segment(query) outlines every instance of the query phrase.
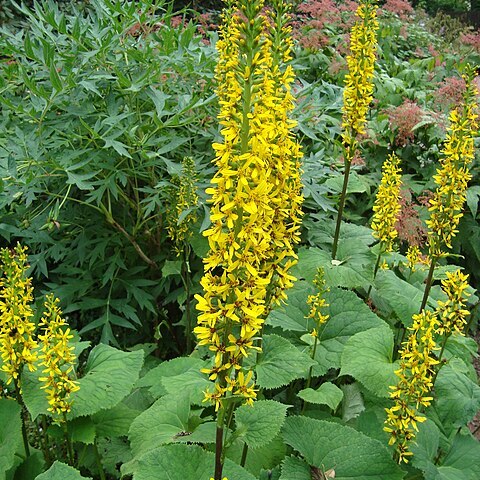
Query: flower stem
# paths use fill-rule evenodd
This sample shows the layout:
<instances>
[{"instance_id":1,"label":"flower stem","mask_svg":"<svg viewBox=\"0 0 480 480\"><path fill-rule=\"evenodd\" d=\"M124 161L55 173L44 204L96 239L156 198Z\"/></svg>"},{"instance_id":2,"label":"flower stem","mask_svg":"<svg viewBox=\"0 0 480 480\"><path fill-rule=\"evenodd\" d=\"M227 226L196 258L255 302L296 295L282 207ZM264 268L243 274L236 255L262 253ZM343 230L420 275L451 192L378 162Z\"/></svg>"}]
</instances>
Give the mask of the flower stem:
<instances>
[{"instance_id":1,"label":"flower stem","mask_svg":"<svg viewBox=\"0 0 480 480\"><path fill-rule=\"evenodd\" d=\"M218 414L217 419L216 437L215 454L215 469L214 480L222 480L223 464L222 460L223 446L224 423L225 415L225 410L222 405Z\"/></svg>"},{"instance_id":2,"label":"flower stem","mask_svg":"<svg viewBox=\"0 0 480 480\"><path fill-rule=\"evenodd\" d=\"M432 386L431 388L433 389L437 377L441 369L445 363L445 362L442 361L442 357L446 346L446 344L451 334L447 334L449 335L445 335L440 352L438 356L439 363L438 370L436 370L435 374L432 380Z\"/></svg>"},{"instance_id":3,"label":"flower stem","mask_svg":"<svg viewBox=\"0 0 480 480\"><path fill-rule=\"evenodd\" d=\"M437 259L437 257L432 257L431 260L430 268L428 274L424 293L421 306L420 309L420 313L426 306L427 302L433 281L433 276L436 263Z\"/></svg>"},{"instance_id":4,"label":"flower stem","mask_svg":"<svg viewBox=\"0 0 480 480\"><path fill-rule=\"evenodd\" d=\"M242 454L240 465L242 467L246 466L245 465L248 452L248 446L245 442L243 447Z\"/></svg>"},{"instance_id":5,"label":"flower stem","mask_svg":"<svg viewBox=\"0 0 480 480\"><path fill-rule=\"evenodd\" d=\"M30 451L27 432L26 428L25 419L25 415L27 412L26 408L21 395L18 380L17 378L14 378L14 384L16 397L17 401L21 407L22 432L23 441L25 450L26 457L30 457Z\"/></svg>"},{"instance_id":6,"label":"flower stem","mask_svg":"<svg viewBox=\"0 0 480 480\"><path fill-rule=\"evenodd\" d=\"M307 378L305 385L305 389L309 388L311 384L311 381L313 369L313 364L309 369L308 375ZM319 337L315 336L315 339L311 357L313 361L314 360L316 352L318 342L318 338ZM303 405L302 407L301 414L303 414L305 410L306 406L306 402L304 401L303 400Z\"/></svg>"},{"instance_id":7,"label":"flower stem","mask_svg":"<svg viewBox=\"0 0 480 480\"><path fill-rule=\"evenodd\" d=\"M350 172L352 162L349 154L345 159L345 167L344 178L341 196L337 215L337 219L332 250L332 259L335 260L337 252L340 230L341 223L343 215L344 208L346 200L346 194Z\"/></svg>"},{"instance_id":8,"label":"flower stem","mask_svg":"<svg viewBox=\"0 0 480 480\"><path fill-rule=\"evenodd\" d=\"M66 414L64 412L63 417L63 427L65 439L66 440L68 459L68 463L72 466L74 466L74 455L73 448L67 424Z\"/></svg>"},{"instance_id":9,"label":"flower stem","mask_svg":"<svg viewBox=\"0 0 480 480\"><path fill-rule=\"evenodd\" d=\"M97 439L95 438L93 446L94 450L95 459L100 477L101 480L106 480L106 478L101 459L98 448Z\"/></svg>"},{"instance_id":10,"label":"flower stem","mask_svg":"<svg viewBox=\"0 0 480 480\"><path fill-rule=\"evenodd\" d=\"M185 244L183 251L182 274L182 278L185 290L186 296L185 304L186 322L187 320L186 329L186 352L188 356L191 353L192 349L192 324L191 303L190 274L191 274L189 262L189 246Z\"/></svg>"},{"instance_id":11,"label":"flower stem","mask_svg":"<svg viewBox=\"0 0 480 480\"><path fill-rule=\"evenodd\" d=\"M380 251L377 257L376 263L374 269L373 279L374 281L379 268L382 252L382 251ZM374 284L370 284L367 294L366 301L368 302L371 292L373 285Z\"/></svg>"}]
</instances>

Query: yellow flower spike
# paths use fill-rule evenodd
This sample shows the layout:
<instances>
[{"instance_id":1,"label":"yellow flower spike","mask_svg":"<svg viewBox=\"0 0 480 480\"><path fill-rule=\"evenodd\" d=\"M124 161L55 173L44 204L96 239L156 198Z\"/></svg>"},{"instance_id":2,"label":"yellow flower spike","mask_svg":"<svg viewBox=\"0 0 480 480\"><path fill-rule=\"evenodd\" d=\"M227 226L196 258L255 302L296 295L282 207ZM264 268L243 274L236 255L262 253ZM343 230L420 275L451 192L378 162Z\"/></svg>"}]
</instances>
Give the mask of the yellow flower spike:
<instances>
[{"instance_id":1,"label":"yellow flower spike","mask_svg":"<svg viewBox=\"0 0 480 480\"><path fill-rule=\"evenodd\" d=\"M371 227L373 231L373 236L380 240L383 252L392 252L394 248L394 242L398 235L395 225L401 209L400 200L400 189L402 184L401 177L400 160L394 153L387 157L382 167L383 173L381 183L378 190L373 208L374 213Z\"/></svg>"},{"instance_id":2,"label":"yellow flower spike","mask_svg":"<svg viewBox=\"0 0 480 480\"><path fill-rule=\"evenodd\" d=\"M314 319L316 326L310 334L314 337L318 336L317 328L328 321L329 315L327 314L323 314L322 311L330 306L323 297L329 290L326 286L326 283L324 278L325 274L323 267L319 267L316 275L314 279L314 284L317 289L317 293L314 295L308 295L307 302L310 307L309 315L305 318L310 318Z\"/></svg>"},{"instance_id":3,"label":"yellow flower spike","mask_svg":"<svg viewBox=\"0 0 480 480\"><path fill-rule=\"evenodd\" d=\"M464 274L458 269L454 272L446 272L446 279L442 280L442 289L447 297L447 301L437 301L437 313L439 320L439 325L436 331L442 335L449 335L455 331L464 336L464 329L467 322L466 317L470 315L469 311L465 309L466 301L470 295L466 290L469 288L468 279L468 275Z\"/></svg>"},{"instance_id":4,"label":"yellow flower spike","mask_svg":"<svg viewBox=\"0 0 480 480\"><path fill-rule=\"evenodd\" d=\"M473 82L476 72L473 67L467 66L464 76L466 87L462 104L457 108L450 112L450 126L447 133L439 168L433 178L437 186L436 190L430 202L430 219L426 222L428 230L429 255L433 260L444 255L443 248L452 249L451 241L458 232L458 226L463 213L463 206L465 202L468 183L471 178L469 167L474 158L474 137L478 131L478 121L476 97L477 91Z\"/></svg>"},{"instance_id":5,"label":"yellow flower spike","mask_svg":"<svg viewBox=\"0 0 480 480\"><path fill-rule=\"evenodd\" d=\"M409 445L415 440L415 434L418 430L417 423L423 423L427 418L418 413L420 406L427 407L431 404L432 398L429 394L432 388L435 375L435 367L439 362L433 355L437 349L434 337L439 324L436 312L423 310L419 315L413 315L413 325L409 328L410 334L401 351L400 369L394 372L399 379L397 386L391 386L390 398L394 401L394 405L386 410L387 416L384 429L390 436L389 445L394 445L399 461L407 463L409 458L412 454L409 450Z\"/></svg>"},{"instance_id":6,"label":"yellow flower spike","mask_svg":"<svg viewBox=\"0 0 480 480\"><path fill-rule=\"evenodd\" d=\"M5 248L0 250L0 268L4 275L0 279L0 352L2 360L2 369L7 375L7 385L13 381L19 390L21 388L19 376L24 365L31 371L35 370L35 364L37 357L35 349L37 344L33 337L36 328L34 323L29 320L33 317L33 311L30 304L33 300L33 289L31 283L31 278L28 278L26 273L28 268L26 248L19 244L12 250Z\"/></svg>"},{"instance_id":7,"label":"yellow flower spike","mask_svg":"<svg viewBox=\"0 0 480 480\"><path fill-rule=\"evenodd\" d=\"M78 382L72 379L70 374L74 371L74 364L75 360L74 347L70 346L69 341L74 337L70 333L67 322L62 317L62 312L58 306L59 300L49 293L46 297L44 314L38 327L43 327L43 334L37 335L41 344L40 365L45 367L41 372L46 375L39 379L43 384L41 388L46 390L49 406L48 411L57 416L56 421L63 422L65 414L71 411L72 402L69 397L71 393L79 390Z\"/></svg>"},{"instance_id":8,"label":"yellow flower spike","mask_svg":"<svg viewBox=\"0 0 480 480\"><path fill-rule=\"evenodd\" d=\"M204 261L203 294L197 295L198 325L194 329L199 345L206 345L214 354L211 368L204 369L215 384L215 393L207 392L206 396L219 410L224 395L240 395L250 404L256 396L252 374L242 367L242 359L259 350L255 343L272 305L286 298L285 290L293 285L294 279L288 271L296 263L295 245L300 239L301 206L302 202L299 163L302 154L292 132L295 123L289 118L294 106L291 86L294 78L292 68L281 64L291 57L292 42L288 25L288 4L282 0L274 0L274 14L263 12L264 0L230 1L224 13L217 46L219 57L216 69L217 93L220 107L219 118L222 140L213 144L217 171L208 189L211 226L204 233L208 240L210 249Z\"/></svg>"},{"instance_id":9,"label":"yellow flower spike","mask_svg":"<svg viewBox=\"0 0 480 480\"><path fill-rule=\"evenodd\" d=\"M373 97L374 86L373 82L377 45L376 32L378 28L376 0L360 0L357 12L357 20L351 31L350 40L350 53L347 57L348 72L345 77L343 97L342 142L343 140L345 169L342 191L338 208L337 218L332 250L332 259L336 259L342 218L346 199L346 195L351 166L357 150L358 136L364 134L368 110Z\"/></svg>"},{"instance_id":10,"label":"yellow flower spike","mask_svg":"<svg viewBox=\"0 0 480 480\"><path fill-rule=\"evenodd\" d=\"M343 138L346 145L351 145L359 134L365 133L366 116L373 97L373 81L377 42L376 33L379 27L376 15L377 8L373 0L361 0L357 12L358 20L352 28L350 39L350 49L351 53L347 58L348 72L345 78L343 114ZM351 158L346 160L350 162Z\"/></svg>"}]
</instances>

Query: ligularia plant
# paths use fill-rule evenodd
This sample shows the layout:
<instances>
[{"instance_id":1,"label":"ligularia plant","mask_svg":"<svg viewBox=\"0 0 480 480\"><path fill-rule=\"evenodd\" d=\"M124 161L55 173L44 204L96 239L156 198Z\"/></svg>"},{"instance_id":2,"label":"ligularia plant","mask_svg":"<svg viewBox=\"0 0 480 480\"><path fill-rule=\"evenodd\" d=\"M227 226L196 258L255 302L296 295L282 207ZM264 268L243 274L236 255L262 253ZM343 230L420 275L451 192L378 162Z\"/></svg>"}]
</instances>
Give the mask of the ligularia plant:
<instances>
[{"instance_id":1,"label":"ligularia plant","mask_svg":"<svg viewBox=\"0 0 480 480\"><path fill-rule=\"evenodd\" d=\"M372 100L374 87L373 81L376 55L377 42L376 33L379 28L377 18L377 9L375 0L361 0L357 12L357 20L351 31L350 40L350 55L347 56L348 72L345 78L345 84L343 96L344 105L343 106L342 137L344 149L344 156L345 168L343 185L337 217L336 227L332 251L332 259L336 258L340 228L344 207L351 165L358 146L358 136L365 133L365 128L369 106Z\"/></svg>"},{"instance_id":2,"label":"ligularia plant","mask_svg":"<svg viewBox=\"0 0 480 480\"><path fill-rule=\"evenodd\" d=\"M221 480L223 463L222 449L224 425L228 426L237 400L251 404L256 397L253 372L243 366L243 360L253 352L258 352L263 323L272 306L286 297L285 290L293 285L294 277L288 272L295 263L294 245L299 241L302 197L299 168L300 148L291 131L295 124L289 117L293 107L291 87L294 78L292 68L283 64L290 60L292 43L286 4L280 0L273 2L273 11L265 12L262 0L229 2L223 14L223 21L217 46L219 57L216 72L222 141L214 143L217 171L207 192L211 197L211 227L205 231L211 249L204 260L205 272L201 282L204 293L197 296L198 326L194 329L200 345L207 345L213 353L211 368L204 370L215 384L205 394L205 400L213 402L218 413L215 478Z\"/></svg>"}]
</instances>

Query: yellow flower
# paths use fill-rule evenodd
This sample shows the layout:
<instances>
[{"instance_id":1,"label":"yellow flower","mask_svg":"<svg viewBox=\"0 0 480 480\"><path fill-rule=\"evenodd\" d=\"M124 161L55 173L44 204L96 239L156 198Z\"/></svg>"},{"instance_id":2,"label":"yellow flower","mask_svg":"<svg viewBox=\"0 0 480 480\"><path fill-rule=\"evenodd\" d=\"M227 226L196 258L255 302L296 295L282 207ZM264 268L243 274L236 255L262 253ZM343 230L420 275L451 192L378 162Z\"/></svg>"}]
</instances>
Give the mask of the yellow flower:
<instances>
[{"instance_id":1,"label":"yellow flower","mask_svg":"<svg viewBox=\"0 0 480 480\"><path fill-rule=\"evenodd\" d=\"M28 268L26 248L18 244L13 250L6 248L0 250L0 267L4 275L0 280L0 349L2 361L2 369L7 375L7 384L14 382L16 387L20 388L20 374L25 364L31 372L36 369L35 364L37 357L35 350L37 344L33 337L35 330L35 324L30 320L33 315L33 311L30 305L33 300L33 289L31 283L31 278L27 277L26 272Z\"/></svg>"},{"instance_id":2,"label":"yellow flower","mask_svg":"<svg viewBox=\"0 0 480 480\"><path fill-rule=\"evenodd\" d=\"M318 329L321 325L327 322L329 315L321 313L323 310L329 307L329 305L323 297L329 289L325 287L326 283L324 277L325 273L323 268L319 266L314 280L314 284L317 289L317 293L314 295L308 295L307 302L310 306L309 314L306 318L313 318ZM312 337L318 337L318 333L315 327L311 333Z\"/></svg>"},{"instance_id":3,"label":"yellow flower","mask_svg":"<svg viewBox=\"0 0 480 480\"><path fill-rule=\"evenodd\" d=\"M255 343L273 303L286 299L285 290L293 285L294 278L289 272L296 260L294 245L299 242L302 198L299 168L300 148L292 133L295 123L289 117L294 106L291 91L294 70L289 66L283 67L280 63L290 59L292 42L289 33L286 3L280 0L274 2L278 13L269 19L267 13L262 13L263 0L233 1L224 13L217 47L219 55L216 71L217 93L220 106L219 118L222 140L213 144L217 171L208 189L211 225L204 233L208 240L210 249L204 261L203 294L197 296L198 324L194 331L200 345L206 345L213 353L212 366L203 370L215 384L214 393L207 392L206 397L220 408L223 395L241 395L249 404L256 397L251 374L242 367L243 358L260 349Z\"/></svg>"},{"instance_id":4,"label":"yellow flower","mask_svg":"<svg viewBox=\"0 0 480 480\"><path fill-rule=\"evenodd\" d=\"M373 236L380 240L383 252L389 252L393 251L394 240L398 237L398 233L395 227L398 215L401 209L400 200L400 190L402 183L401 178L400 159L394 154L390 154L382 166L383 173L381 183L378 190L373 208L374 213L371 227L373 231Z\"/></svg>"},{"instance_id":5,"label":"yellow flower","mask_svg":"<svg viewBox=\"0 0 480 480\"><path fill-rule=\"evenodd\" d=\"M439 325L436 331L442 335L449 335L454 331L462 335L464 334L464 328L466 324L466 317L471 313L465 309L466 301L470 295L466 290L468 289L468 275L464 274L458 269L454 272L446 272L446 279L442 280L442 289L447 297L447 301L438 301L437 312L439 320Z\"/></svg>"},{"instance_id":6,"label":"yellow flower","mask_svg":"<svg viewBox=\"0 0 480 480\"><path fill-rule=\"evenodd\" d=\"M461 105L450 112L450 125L442 152L443 156L436 174L433 178L437 186L436 190L430 202L430 219L427 220L429 252L431 258L437 258L444 255L443 247L452 248L451 241L458 232L458 226L460 219L463 215L463 208L466 198L466 192L468 183L471 178L469 167L474 158L474 137L478 131L476 93L476 88L473 79L476 71L468 65L464 78L466 82L466 88Z\"/></svg>"},{"instance_id":7,"label":"yellow flower","mask_svg":"<svg viewBox=\"0 0 480 480\"><path fill-rule=\"evenodd\" d=\"M433 355L437 347L433 336L439 323L435 312L423 310L420 314L413 316L413 325L409 328L410 334L401 351L400 367L395 373L399 379L397 386L391 386L390 398L395 402L393 407L386 409L387 415L384 430L390 434L389 445L394 445L400 462L408 463L408 456L413 455L409 450L409 446L415 438L415 434L418 430L417 423L425 422L426 418L418 413L420 406L427 407L431 404L432 399L430 395L435 374L435 366L439 363Z\"/></svg>"},{"instance_id":8,"label":"yellow flower","mask_svg":"<svg viewBox=\"0 0 480 480\"><path fill-rule=\"evenodd\" d=\"M39 324L43 329L43 334L38 336L41 343L40 365L46 367L41 371L45 375L39 379L44 384L41 388L46 390L49 406L48 411L61 417L57 421L63 421L65 414L71 411L72 402L69 397L71 393L79 390L79 385L73 378L75 358L74 347L69 345L69 341L73 338L66 322L62 317L62 313L58 306L59 300L49 293L46 297L45 306L46 310Z\"/></svg>"},{"instance_id":9,"label":"yellow flower","mask_svg":"<svg viewBox=\"0 0 480 480\"><path fill-rule=\"evenodd\" d=\"M365 133L366 116L373 97L373 80L377 46L376 32L378 28L378 22L376 16L376 6L374 0L361 0L357 12L358 20L352 28L350 38L350 49L351 53L347 58L348 72L345 78L343 113L343 139L348 153L349 147L355 144L358 135ZM352 160L354 152L352 150L350 158L346 158L347 163Z\"/></svg>"}]
</instances>

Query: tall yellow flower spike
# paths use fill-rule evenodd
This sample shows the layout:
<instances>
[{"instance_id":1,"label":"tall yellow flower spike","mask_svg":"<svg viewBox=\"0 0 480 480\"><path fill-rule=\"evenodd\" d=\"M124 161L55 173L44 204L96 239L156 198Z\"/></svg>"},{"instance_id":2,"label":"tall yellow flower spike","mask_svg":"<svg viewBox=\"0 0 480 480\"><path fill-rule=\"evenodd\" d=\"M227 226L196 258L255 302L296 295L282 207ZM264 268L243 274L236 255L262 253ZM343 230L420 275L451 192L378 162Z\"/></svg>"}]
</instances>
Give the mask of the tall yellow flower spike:
<instances>
[{"instance_id":1,"label":"tall yellow flower spike","mask_svg":"<svg viewBox=\"0 0 480 480\"><path fill-rule=\"evenodd\" d=\"M78 382L73 379L75 358L74 349L68 342L74 337L70 333L67 322L61 317L62 313L58 306L59 300L51 294L46 296L45 306L46 310L39 325L43 330L43 334L38 336L41 343L40 365L46 367L41 371L45 376L38 379L44 384L41 388L46 390L49 406L48 410L59 417L58 421L64 421L66 413L71 412L72 401L69 397L71 393L79 390Z\"/></svg>"},{"instance_id":2,"label":"tall yellow flower spike","mask_svg":"<svg viewBox=\"0 0 480 480\"><path fill-rule=\"evenodd\" d=\"M215 384L213 392L207 391L205 396L219 409L225 394L239 396L250 404L255 397L252 374L242 367L242 360L258 348L255 344L272 304L286 298L285 290L293 285L294 278L288 273L297 258L293 247L299 242L302 199L299 169L300 148L291 131L295 123L289 117L293 107L291 88L293 72L290 66L282 67L281 62L290 60L292 43L287 25L287 4L280 0L275 0L273 14L263 13L263 0L229 2L224 14L217 49L219 53L216 74L222 142L214 143L217 171L207 192L211 197L211 227L203 233L208 239L210 250L204 261L205 272L201 282L204 291L203 295L197 295L198 325L195 329L199 345L207 345L213 353L212 367L204 371Z\"/></svg>"},{"instance_id":3,"label":"tall yellow flower spike","mask_svg":"<svg viewBox=\"0 0 480 480\"><path fill-rule=\"evenodd\" d=\"M344 157L345 167L342 191L339 203L332 249L332 259L336 259L342 219L346 198L348 183L352 162L357 149L359 135L364 134L369 106L372 100L374 87L373 80L377 45L376 32L378 28L376 0L360 0L357 12L357 20L352 28L350 38L350 53L347 57L348 72L345 78L345 83L343 95L343 105L342 138L344 150Z\"/></svg>"},{"instance_id":4,"label":"tall yellow flower spike","mask_svg":"<svg viewBox=\"0 0 480 480\"><path fill-rule=\"evenodd\" d=\"M345 144L349 146L356 143L356 139L359 134L365 133L366 118L370 104L372 100L374 87L373 82L377 43L376 32L379 27L376 14L377 9L375 0L360 0L359 6L356 13L359 19L352 28L350 39L350 49L351 53L347 58L348 72L345 78L343 114L343 139Z\"/></svg>"},{"instance_id":5,"label":"tall yellow flower spike","mask_svg":"<svg viewBox=\"0 0 480 480\"><path fill-rule=\"evenodd\" d=\"M3 275L0 279L0 349L2 361L1 369L7 374L7 385L14 381L16 389L20 390L20 373L25 364L31 372L36 369L35 364L37 357L35 350L37 344L33 337L36 326L31 320L33 316L33 311L30 305L33 300L33 289L31 283L31 278L27 277L26 272L28 268L26 252L27 248L18 244L13 250L6 248L0 250L0 268Z\"/></svg>"},{"instance_id":6,"label":"tall yellow flower spike","mask_svg":"<svg viewBox=\"0 0 480 480\"><path fill-rule=\"evenodd\" d=\"M417 424L425 421L426 417L419 414L419 406L428 407L433 399L430 394L435 376L435 366L439 363L434 356L434 352L437 348L433 337L438 325L438 320L435 312L423 310L420 314L413 316L413 325L409 328L411 332L401 351L400 369L394 372L400 380L396 386L390 387L392 391L390 395L394 402L394 406L386 409L387 415L384 430L390 434L389 446L394 444L399 463L403 462L408 463L408 458L412 453L409 448L418 430Z\"/></svg>"},{"instance_id":7,"label":"tall yellow flower spike","mask_svg":"<svg viewBox=\"0 0 480 480\"><path fill-rule=\"evenodd\" d=\"M469 311L465 309L466 301L470 295L466 290L468 289L468 275L464 274L458 269L454 272L446 272L446 279L442 280L442 289L447 297L447 301L438 301L437 311L439 320L439 325L436 331L442 335L449 335L455 331L461 335L464 335L464 329L467 322L466 317L470 315Z\"/></svg>"},{"instance_id":8,"label":"tall yellow flower spike","mask_svg":"<svg viewBox=\"0 0 480 480\"><path fill-rule=\"evenodd\" d=\"M426 222L428 229L429 254L432 260L444 255L443 247L452 248L451 241L458 232L458 226L460 219L463 215L463 208L466 198L466 192L468 183L471 178L469 167L474 158L474 137L478 132L478 116L476 112L476 99L477 91L473 80L475 76L475 69L468 65L463 76L466 83L466 88L461 105L450 112L450 125L442 152L443 156L436 174L433 178L437 186L436 190L430 202L430 219Z\"/></svg>"},{"instance_id":9,"label":"tall yellow flower spike","mask_svg":"<svg viewBox=\"0 0 480 480\"><path fill-rule=\"evenodd\" d=\"M381 183L378 190L373 208L374 213L371 227L373 231L373 236L381 241L382 252L393 252L394 242L398 235L398 233L395 227L398 215L401 209L400 200L400 190L402 183L401 178L400 159L394 154L390 154L382 166L383 173Z\"/></svg>"}]
</instances>

